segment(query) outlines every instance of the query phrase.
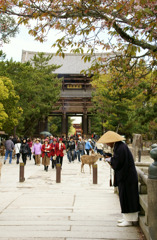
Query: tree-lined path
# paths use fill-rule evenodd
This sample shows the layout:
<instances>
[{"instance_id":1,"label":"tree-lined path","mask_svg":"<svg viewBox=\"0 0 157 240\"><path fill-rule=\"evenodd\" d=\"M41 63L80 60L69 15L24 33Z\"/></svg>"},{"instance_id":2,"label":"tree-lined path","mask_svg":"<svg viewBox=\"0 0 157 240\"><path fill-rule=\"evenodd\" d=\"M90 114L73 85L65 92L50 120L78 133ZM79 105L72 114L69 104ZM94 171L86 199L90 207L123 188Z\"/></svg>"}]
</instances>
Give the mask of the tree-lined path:
<instances>
[{"instance_id":1,"label":"tree-lined path","mask_svg":"<svg viewBox=\"0 0 157 240\"><path fill-rule=\"evenodd\" d=\"M29 239L58 240L80 240L88 239L95 240L101 239L124 240L139 240L143 239L138 226L122 228L116 226L118 220L121 216L118 196L114 192L113 187L109 187L109 167L106 162L98 161L98 184L93 185L92 175L89 174L89 167L85 164L85 173L80 173L80 164L76 161L70 165L65 157L62 170L61 183L56 183L56 172L50 168L48 172L44 172L43 166L35 166L33 160L27 162L25 169L25 182L19 183L19 169L14 160L12 164L3 165L0 183L0 240L25 240Z\"/></svg>"}]
</instances>

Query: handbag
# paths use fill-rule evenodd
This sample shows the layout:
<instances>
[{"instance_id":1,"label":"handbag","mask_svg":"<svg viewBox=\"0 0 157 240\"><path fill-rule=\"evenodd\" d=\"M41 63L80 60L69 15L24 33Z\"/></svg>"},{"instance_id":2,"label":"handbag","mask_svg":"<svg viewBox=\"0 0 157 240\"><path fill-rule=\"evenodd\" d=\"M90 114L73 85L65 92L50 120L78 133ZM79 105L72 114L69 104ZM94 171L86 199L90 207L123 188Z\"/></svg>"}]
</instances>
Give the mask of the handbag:
<instances>
[{"instance_id":1,"label":"handbag","mask_svg":"<svg viewBox=\"0 0 157 240\"><path fill-rule=\"evenodd\" d=\"M53 158L53 160L56 160L56 157L58 156L54 155Z\"/></svg>"}]
</instances>

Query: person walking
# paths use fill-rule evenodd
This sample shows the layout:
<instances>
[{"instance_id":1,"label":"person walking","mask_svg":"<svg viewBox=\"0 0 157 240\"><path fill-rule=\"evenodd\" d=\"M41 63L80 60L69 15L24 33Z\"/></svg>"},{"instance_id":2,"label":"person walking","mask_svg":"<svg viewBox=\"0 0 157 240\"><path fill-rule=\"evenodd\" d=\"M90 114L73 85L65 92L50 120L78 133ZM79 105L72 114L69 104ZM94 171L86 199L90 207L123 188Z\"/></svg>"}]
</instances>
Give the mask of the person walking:
<instances>
[{"instance_id":1,"label":"person walking","mask_svg":"<svg viewBox=\"0 0 157 240\"><path fill-rule=\"evenodd\" d=\"M119 220L117 226L122 227L124 227L131 226L133 222L137 222L138 220L138 213L140 210L139 200L138 183L138 178L132 154L127 145L123 142L124 138L124 137L112 131L108 131L97 141L105 143L112 148L113 148L113 155L114 156L105 158L105 159L111 166L114 170L114 187L118 186L121 211L123 215L123 218Z\"/></svg>"},{"instance_id":2,"label":"person walking","mask_svg":"<svg viewBox=\"0 0 157 240\"><path fill-rule=\"evenodd\" d=\"M85 143L85 149L87 153L87 155L89 155L89 151L92 150L91 139L87 139L89 140Z\"/></svg>"},{"instance_id":3,"label":"person walking","mask_svg":"<svg viewBox=\"0 0 157 240\"><path fill-rule=\"evenodd\" d=\"M41 152L42 144L40 143L40 139L38 137L33 145L32 150L33 155L35 155L35 163L37 166L41 166L40 165Z\"/></svg>"},{"instance_id":4,"label":"person walking","mask_svg":"<svg viewBox=\"0 0 157 240\"><path fill-rule=\"evenodd\" d=\"M53 141L54 137L51 135L49 138L49 142L50 144L53 143L54 139Z\"/></svg>"},{"instance_id":5,"label":"person walking","mask_svg":"<svg viewBox=\"0 0 157 240\"><path fill-rule=\"evenodd\" d=\"M47 171L48 171L48 167L50 164L50 160L51 152L52 148L51 150L51 144L49 144L49 140L47 138L46 140L45 138L44 143L41 148L42 154L42 163L44 166L44 170Z\"/></svg>"},{"instance_id":6,"label":"person walking","mask_svg":"<svg viewBox=\"0 0 157 240\"><path fill-rule=\"evenodd\" d=\"M22 141L20 149L20 153L22 154L22 160L24 164L25 165L26 165L27 157L27 156L29 152L29 147L27 143L25 137Z\"/></svg>"},{"instance_id":7,"label":"person walking","mask_svg":"<svg viewBox=\"0 0 157 240\"><path fill-rule=\"evenodd\" d=\"M96 142L96 149L98 154L99 152L102 156L103 157L103 153L104 145L101 143ZM102 158L99 158L100 162L102 159Z\"/></svg>"},{"instance_id":8,"label":"person walking","mask_svg":"<svg viewBox=\"0 0 157 240\"><path fill-rule=\"evenodd\" d=\"M56 143L55 147L55 151L57 158L58 159L56 159L58 164L61 164L61 169L62 167L63 161L64 151L66 148L64 143L62 141L64 140L61 138L60 137L59 142Z\"/></svg>"},{"instance_id":9,"label":"person walking","mask_svg":"<svg viewBox=\"0 0 157 240\"><path fill-rule=\"evenodd\" d=\"M75 154L75 140L74 142L73 137L70 137L70 141L68 143L67 148L69 159L70 164L72 161L74 164Z\"/></svg>"},{"instance_id":10,"label":"person walking","mask_svg":"<svg viewBox=\"0 0 157 240\"><path fill-rule=\"evenodd\" d=\"M79 163L80 161L80 156L84 155L85 146L85 142L83 140L81 136L79 136L79 139L77 143L77 153Z\"/></svg>"},{"instance_id":11,"label":"person walking","mask_svg":"<svg viewBox=\"0 0 157 240\"><path fill-rule=\"evenodd\" d=\"M15 152L17 159L16 164L19 164L20 154L21 142L19 138L18 138L15 144Z\"/></svg>"},{"instance_id":12,"label":"person walking","mask_svg":"<svg viewBox=\"0 0 157 240\"><path fill-rule=\"evenodd\" d=\"M27 140L28 147L29 145L29 150L28 155L30 161L31 159L32 151L32 147L33 143L31 139L29 137Z\"/></svg>"},{"instance_id":13,"label":"person walking","mask_svg":"<svg viewBox=\"0 0 157 240\"><path fill-rule=\"evenodd\" d=\"M5 146L6 152L5 153L4 164L5 164L8 157L9 154L9 164L13 163L12 162L12 155L14 148L14 143L12 141L12 137L9 137L9 139L5 141Z\"/></svg>"},{"instance_id":14,"label":"person walking","mask_svg":"<svg viewBox=\"0 0 157 240\"><path fill-rule=\"evenodd\" d=\"M53 170L55 166L56 168L56 157L57 159L55 148L57 140L56 138L53 138L53 143L51 143L51 150L52 148L51 153L51 158L52 164L52 168Z\"/></svg>"}]
</instances>

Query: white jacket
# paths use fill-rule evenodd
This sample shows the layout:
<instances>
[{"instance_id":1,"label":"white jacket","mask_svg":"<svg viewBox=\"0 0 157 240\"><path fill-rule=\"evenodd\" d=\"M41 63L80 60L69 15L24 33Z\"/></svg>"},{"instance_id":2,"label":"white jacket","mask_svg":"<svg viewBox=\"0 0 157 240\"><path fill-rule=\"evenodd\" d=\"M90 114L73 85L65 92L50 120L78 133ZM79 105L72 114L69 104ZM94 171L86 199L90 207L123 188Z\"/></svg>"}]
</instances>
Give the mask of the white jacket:
<instances>
[{"instance_id":1,"label":"white jacket","mask_svg":"<svg viewBox=\"0 0 157 240\"><path fill-rule=\"evenodd\" d=\"M101 143L97 143L96 141L96 145L97 149L103 150L104 149L104 145Z\"/></svg>"},{"instance_id":2,"label":"white jacket","mask_svg":"<svg viewBox=\"0 0 157 240\"><path fill-rule=\"evenodd\" d=\"M15 154L21 153L20 152L21 143L16 143L15 146Z\"/></svg>"}]
</instances>

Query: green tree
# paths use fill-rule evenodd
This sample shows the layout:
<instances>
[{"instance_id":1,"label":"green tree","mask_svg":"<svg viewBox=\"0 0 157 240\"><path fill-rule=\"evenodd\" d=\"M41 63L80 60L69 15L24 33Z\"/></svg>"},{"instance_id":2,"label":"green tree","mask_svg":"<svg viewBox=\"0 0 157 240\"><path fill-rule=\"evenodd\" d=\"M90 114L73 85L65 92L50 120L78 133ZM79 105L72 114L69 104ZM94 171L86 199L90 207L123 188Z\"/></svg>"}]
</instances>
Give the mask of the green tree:
<instances>
[{"instance_id":1,"label":"green tree","mask_svg":"<svg viewBox=\"0 0 157 240\"><path fill-rule=\"evenodd\" d=\"M48 119L48 127L49 131L53 134L51 135L57 136L61 136L61 134L62 120L61 116L50 116ZM72 128L73 121L69 116L68 119L68 131L69 133L71 126Z\"/></svg>"},{"instance_id":2,"label":"green tree","mask_svg":"<svg viewBox=\"0 0 157 240\"><path fill-rule=\"evenodd\" d=\"M4 106L3 102L7 99L9 95L7 87L4 85L3 79L4 78L0 77L0 87L1 85L0 92L0 128L1 130L4 123L8 117L8 116L4 108Z\"/></svg>"},{"instance_id":3,"label":"green tree","mask_svg":"<svg viewBox=\"0 0 157 240\"><path fill-rule=\"evenodd\" d=\"M103 133L103 124L104 120L102 115L101 117L101 114L95 114L97 115L92 115L91 118L91 133L95 133L96 135L101 136Z\"/></svg>"},{"instance_id":4,"label":"green tree","mask_svg":"<svg viewBox=\"0 0 157 240\"><path fill-rule=\"evenodd\" d=\"M22 110L18 105L19 101L19 96L17 95L12 82L9 78L5 77L0 77L0 86L1 84L0 93L0 129L2 129L8 133L11 134L13 134L14 128L18 123L21 116Z\"/></svg>"},{"instance_id":5,"label":"green tree","mask_svg":"<svg viewBox=\"0 0 157 240\"><path fill-rule=\"evenodd\" d=\"M136 124L134 126L134 131L135 133L138 129L138 132L152 139L156 139L157 135L157 127L156 129L157 123L157 82L156 80L157 76L157 72L155 71L145 76L145 77L138 87L140 89L140 93L134 100L136 106L135 110L132 115L132 118Z\"/></svg>"},{"instance_id":6,"label":"green tree","mask_svg":"<svg viewBox=\"0 0 157 240\"><path fill-rule=\"evenodd\" d=\"M41 53L38 55L34 56L31 62L24 63L14 62L12 60L4 62L5 61L1 62L0 67L0 75L4 76L5 75L9 77L13 81L16 91L20 97L19 107L23 108L23 113L21 117L20 121L17 127L17 133L21 135L32 135L38 123L42 118L46 118L49 114L54 108L54 106L60 95L61 79L58 79L56 74L52 72L59 66L53 65L48 65L48 61L53 57L51 56L46 57Z\"/></svg>"},{"instance_id":7,"label":"green tree","mask_svg":"<svg viewBox=\"0 0 157 240\"><path fill-rule=\"evenodd\" d=\"M51 132L53 136L60 136L61 134L61 116L50 116L48 119L48 126L49 126L48 128L50 132Z\"/></svg>"},{"instance_id":8,"label":"green tree","mask_svg":"<svg viewBox=\"0 0 157 240\"><path fill-rule=\"evenodd\" d=\"M95 91L93 94L94 112L100 116L104 121L103 125L106 131L108 129L120 132L120 133L130 137L133 132L143 133L148 127L150 121L155 120L155 113L154 109L156 105L155 103L156 95L156 88L155 73L153 79L148 72L145 62L141 61L135 69L132 68L133 61L129 62L127 58L123 58L119 57L118 59L114 59L110 64L108 70L108 74L102 76L98 79L96 78L92 83L93 87L95 87ZM152 106L151 110L147 110L150 108L150 104ZM149 97L145 95L147 93L149 93ZM141 113L141 118L140 115L140 111Z\"/></svg>"}]
</instances>

